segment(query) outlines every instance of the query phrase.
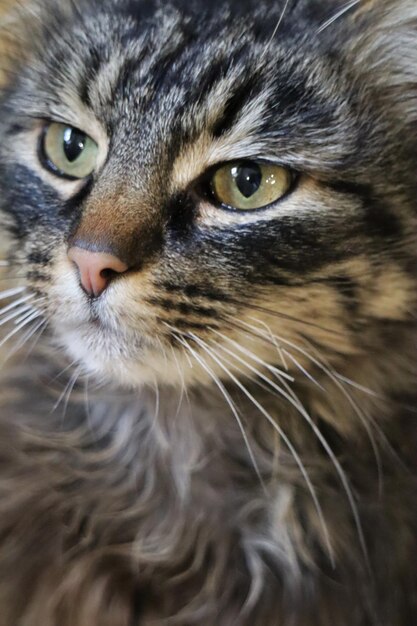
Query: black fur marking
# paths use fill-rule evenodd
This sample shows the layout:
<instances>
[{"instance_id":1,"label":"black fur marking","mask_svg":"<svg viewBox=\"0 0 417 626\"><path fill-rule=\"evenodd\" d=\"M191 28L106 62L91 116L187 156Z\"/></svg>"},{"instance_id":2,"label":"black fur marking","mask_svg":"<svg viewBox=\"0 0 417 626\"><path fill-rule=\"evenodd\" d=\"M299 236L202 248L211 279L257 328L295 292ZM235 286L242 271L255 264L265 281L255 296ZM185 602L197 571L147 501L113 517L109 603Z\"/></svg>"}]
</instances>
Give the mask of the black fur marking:
<instances>
[{"instance_id":1,"label":"black fur marking","mask_svg":"<svg viewBox=\"0 0 417 626\"><path fill-rule=\"evenodd\" d=\"M356 196L362 200L364 215L363 221L365 233L372 238L377 237L396 239L400 238L403 234L403 227L400 219L386 205L384 201L377 198L371 185L367 185L350 181L335 181L323 183L328 187L339 193L352 195Z\"/></svg>"},{"instance_id":2,"label":"black fur marking","mask_svg":"<svg viewBox=\"0 0 417 626\"><path fill-rule=\"evenodd\" d=\"M236 123L243 108L246 103L250 102L253 97L253 93L257 86L257 80L252 76L244 81L229 99L226 104L224 111L220 119L216 123L212 129L212 133L215 138L217 138L228 132L234 125Z\"/></svg>"},{"instance_id":3,"label":"black fur marking","mask_svg":"<svg viewBox=\"0 0 417 626\"><path fill-rule=\"evenodd\" d=\"M90 46L88 58L85 64L85 72L80 78L78 89L78 93L81 100L86 106L91 107L92 105L89 92L91 84L96 78L105 59L105 50L101 50Z\"/></svg>"},{"instance_id":4,"label":"black fur marking","mask_svg":"<svg viewBox=\"0 0 417 626\"><path fill-rule=\"evenodd\" d=\"M27 272L27 276L28 280L39 281L48 282L49 278L49 276L41 271L37 269L31 269L31 270Z\"/></svg>"},{"instance_id":5,"label":"black fur marking","mask_svg":"<svg viewBox=\"0 0 417 626\"><path fill-rule=\"evenodd\" d=\"M359 305L359 286L353 278L347 275L340 274L321 280L323 281L318 280L314 282L322 282L329 285L339 293L342 304L345 306L348 313L353 315L357 314Z\"/></svg>"},{"instance_id":6,"label":"black fur marking","mask_svg":"<svg viewBox=\"0 0 417 626\"><path fill-rule=\"evenodd\" d=\"M151 298L146 300L149 304L160 307L167 311L177 311L184 315L200 315L206 317L215 318L219 315L215 308L201 306L184 302L176 302L166 298Z\"/></svg>"},{"instance_id":7,"label":"black fur marking","mask_svg":"<svg viewBox=\"0 0 417 626\"><path fill-rule=\"evenodd\" d=\"M6 133L9 136L13 136L21 134L23 132L27 131L30 126L27 122L26 124L22 123L16 122L9 127Z\"/></svg>"},{"instance_id":8,"label":"black fur marking","mask_svg":"<svg viewBox=\"0 0 417 626\"><path fill-rule=\"evenodd\" d=\"M187 298L204 298L216 302L220 301L225 302L229 301L227 294L221 291L214 290L212 286L208 287L209 286L191 284L187 285L179 285L165 282L161 284L161 288L167 292L184 294Z\"/></svg>"},{"instance_id":9,"label":"black fur marking","mask_svg":"<svg viewBox=\"0 0 417 626\"><path fill-rule=\"evenodd\" d=\"M200 330L204 331L213 330L220 330L219 326L216 324L211 323L213 322L207 323L202 323L192 322L182 318L173 318L175 319L169 320L169 324L175 328L182 330ZM168 320L162 320L165 322Z\"/></svg>"},{"instance_id":10,"label":"black fur marking","mask_svg":"<svg viewBox=\"0 0 417 626\"><path fill-rule=\"evenodd\" d=\"M338 193L345 194L353 195L359 197L363 199L367 199L372 196L373 192L372 187L369 185L362 184L357 182L349 181L336 180L332 181L326 181L321 183L325 186L329 188Z\"/></svg>"},{"instance_id":11,"label":"black fur marking","mask_svg":"<svg viewBox=\"0 0 417 626\"><path fill-rule=\"evenodd\" d=\"M59 215L59 208L61 204L61 200L54 189L39 179L37 175L30 169L21 165L5 167L0 164L0 176L3 180L3 187L5 191L2 199L3 203L3 210L9 213L14 219L14 229L16 234L20 239L24 239L30 233L40 227L50 230L65 230L66 224Z\"/></svg>"},{"instance_id":12,"label":"black fur marking","mask_svg":"<svg viewBox=\"0 0 417 626\"><path fill-rule=\"evenodd\" d=\"M372 238L377 237L396 240L401 238L403 234L403 226L400 218L394 214L393 209L389 208L384 202L376 200L372 198L367 198L365 207L364 224L365 232Z\"/></svg>"},{"instance_id":13,"label":"black fur marking","mask_svg":"<svg viewBox=\"0 0 417 626\"><path fill-rule=\"evenodd\" d=\"M50 262L51 258L51 250L42 249L32 251L28 256L28 260L30 264L31 263L38 265L46 266Z\"/></svg>"}]
</instances>

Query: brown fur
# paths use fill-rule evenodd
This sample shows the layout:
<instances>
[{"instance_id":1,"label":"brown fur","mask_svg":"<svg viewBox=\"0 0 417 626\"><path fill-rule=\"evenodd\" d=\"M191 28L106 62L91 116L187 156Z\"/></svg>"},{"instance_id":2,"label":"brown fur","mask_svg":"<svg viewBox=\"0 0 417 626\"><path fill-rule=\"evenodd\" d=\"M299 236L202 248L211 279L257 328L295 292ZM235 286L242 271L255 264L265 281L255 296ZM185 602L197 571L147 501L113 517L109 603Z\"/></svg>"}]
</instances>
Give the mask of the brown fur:
<instances>
[{"instance_id":1,"label":"brown fur","mask_svg":"<svg viewBox=\"0 0 417 626\"><path fill-rule=\"evenodd\" d=\"M147 18L121 17L121 7L92 6L93 0L64 4L41 0L7 21L7 38L30 43L15 53L9 93L4 88L0 132L0 207L7 238L5 287L23 287L4 302L5 331L0 389L0 626L410 626L417 620L416 527L416 226L417 10L413 0L361 2L332 19L341 8L340 2L280 4L275 21L281 28L261 34L273 5L267 2L251 3L251 20L228 15L225 2L202 22L166 3L142 33ZM250 158L272 159L298 174L297 183L289 197L259 212L241 213L220 208L202 188L205 173L218 163ZM65 182L39 162L38 139L45 117L86 129L100 146L99 165L87 194L84 181ZM98 300L87 300L67 251L73 243L119 255L130 266ZM228 110L229 98L250 77L249 96L230 128L214 133ZM94 66L94 45L107 60L88 79L81 99L84 70ZM221 65L214 79L210 73L215 61ZM208 87L198 82L208 74Z\"/></svg>"}]
</instances>

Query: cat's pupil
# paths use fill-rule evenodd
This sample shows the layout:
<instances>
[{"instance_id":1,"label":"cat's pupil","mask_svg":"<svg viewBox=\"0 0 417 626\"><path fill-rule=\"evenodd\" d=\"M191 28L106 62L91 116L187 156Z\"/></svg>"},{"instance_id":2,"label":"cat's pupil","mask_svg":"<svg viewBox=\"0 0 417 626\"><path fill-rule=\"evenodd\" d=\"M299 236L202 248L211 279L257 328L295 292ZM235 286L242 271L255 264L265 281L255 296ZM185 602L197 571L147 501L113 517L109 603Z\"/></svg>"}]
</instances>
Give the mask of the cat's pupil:
<instances>
[{"instance_id":1,"label":"cat's pupil","mask_svg":"<svg viewBox=\"0 0 417 626\"><path fill-rule=\"evenodd\" d=\"M73 162L79 158L85 147L87 138L85 134L73 128L70 127L64 130L64 146L63 146L65 155L69 162Z\"/></svg>"},{"instance_id":2,"label":"cat's pupil","mask_svg":"<svg viewBox=\"0 0 417 626\"><path fill-rule=\"evenodd\" d=\"M245 163L232 168L232 175L238 188L240 193L247 198L249 198L255 194L259 190L262 180L262 174L260 166L255 163Z\"/></svg>"}]
</instances>

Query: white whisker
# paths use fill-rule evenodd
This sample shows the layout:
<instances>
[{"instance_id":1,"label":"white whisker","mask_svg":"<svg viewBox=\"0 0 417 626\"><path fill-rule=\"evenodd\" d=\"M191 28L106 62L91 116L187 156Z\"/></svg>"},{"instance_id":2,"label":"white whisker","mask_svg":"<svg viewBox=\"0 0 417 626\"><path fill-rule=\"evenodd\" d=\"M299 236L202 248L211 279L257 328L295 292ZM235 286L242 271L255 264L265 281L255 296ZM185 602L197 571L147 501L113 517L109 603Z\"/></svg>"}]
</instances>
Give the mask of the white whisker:
<instances>
[{"instance_id":1,"label":"white whisker","mask_svg":"<svg viewBox=\"0 0 417 626\"><path fill-rule=\"evenodd\" d=\"M75 359L71 362L55 376L54 377L50 382L52 383L56 381L63 375L73 367L78 361L78 359Z\"/></svg>"},{"instance_id":2,"label":"white whisker","mask_svg":"<svg viewBox=\"0 0 417 626\"><path fill-rule=\"evenodd\" d=\"M155 417L154 415L155 422L157 422L160 412L160 394L158 381L156 376L154 376L154 383L153 387L155 394Z\"/></svg>"},{"instance_id":3,"label":"white whisker","mask_svg":"<svg viewBox=\"0 0 417 626\"><path fill-rule=\"evenodd\" d=\"M344 376L335 371L334 372L335 376L343 383L345 383L350 386L356 389L365 393L366 394L375 398L381 398L380 394L377 393L369 388L357 383L351 379Z\"/></svg>"},{"instance_id":4,"label":"white whisker","mask_svg":"<svg viewBox=\"0 0 417 626\"><path fill-rule=\"evenodd\" d=\"M28 301L34 298L34 294L30 294L30 295L18 299L12 303L0 309L0 317L3 317L7 312Z\"/></svg>"},{"instance_id":5,"label":"white whisker","mask_svg":"<svg viewBox=\"0 0 417 626\"><path fill-rule=\"evenodd\" d=\"M224 397L232 413L235 418L247 449L250 459L262 488L265 494L268 495L268 491L264 482L251 445L248 437L243 425L243 421L237 409L235 404L223 384L204 360L188 343L183 336L174 335L177 341L185 347L193 356L200 365L209 375Z\"/></svg>"},{"instance_id":6,"label":"white whisker","mask_svg":"<svg viewBox=\"0 0 417 626\"><path fill-rule=\"evenodd\" d=\"M21 310L21 314L13 321L14 326L19 324L32 314L32 312L36 311L40 313L33 305L33 303L29 303L31 304L25 307L22 307L22 309L26 309L26 312L22 311Z\"/></svg>"},{"instance_id":7,"label":"white whisker","mask_svg":"<svg viewBox=\"0 0 417 626\"><path fill-rule=\"evenodd\" d=\"M36 340L27 352L24 358L27 358L31 351L32 351L47 325L47 320L42 320L32 328L26 333L23 336L17 343L12 350L7 353L3 361L6 362L28 343L33 336L36 335Z\"/></svg>"},{"instance_id":8,"label":"white whisker","mask_svg":"<svg viewBox=\"0 0 417 626\"><path fill-rule=\"evenodd\" d=\"M363 0L352 0L350 2L337 12L330 18L323 23L317 31L318 35L330 26L349 11L361 2Z\"/></svg>"},{"instance_id":9,"label":"white whisker","mask_svg":"<svg viewBox=\"0 0 417 626\"><path fill-rule=\"evenodd\" d=\"M383 432L370 416L365 414L360 408L349 393L339 381L341 376L327 363L327 366L317 359L313 357L310 353L289 341L282 338L277 337L295 350L302 354L313 364L325 373L347 399L351 405L362 424L367 434L371 444L377 467L379 487L380 493L382 489L383 480L382 475L382 463L377 445L369 424L370 423L377 432L380 438L393 455L398 459L398 456L387 440ZM295 357L286 351L289 356L297 363L300 370L305 372L306 376L314 381L321 387L317 381L299 364ZM365 387L359 387L364 391L368 391L369 395L380 397ZM259 332L259 328L248 325L254 332ZM259 321L255 318L250 318L257 322ZM246 323L240 322L246 326Z\"/></svg>"},{"instance_id":10,"label":"white whisker","mask_svg":"<svg viewBox=\"0 0 417 626\"><path fill-rule=\"evenodd\" d=\"M324 517L323 512L314 487L312 483L306 468L299 454L290 440L284 431L275 421L269 413L256 399L247 389L220 360L215 356L207 344L199 338L193 333L188 333L191 338L217 363L236 385L261 413L278 433L292 455L305 481L314 503L324 533L325 539L329 554L329 558L333 567L335 567L335 562L328 529Z\"/></svg>"},{"instance_id":11,"label":"white whisker","mask_svg":"<svg viewBox=\"0 0 417 626\"><path fill-rule=\"evenodd\" d=\"M326 392L325 388L303 367L297 359L286 350L282 350L284 354L284 355L288 357L293 363L303 374L306 378L310 380L313 384L319 388L324 392Z\"/></svg>"},{"instance_id":12,"label":"white whisker","mask_svg":"<svg viewBox=\"0 0 417 626\"><path fill-rule=\"evenodd\" d=\"M339 461L325 438L309 414L305 410L301 403L300 408L301 413L309 424L315 434L332 462L336 470L347 496L355 522L362 551L364 555L368 568L370 568L368 552L364 536L362 525L359 514L349 482L345 473ZM305 351L286 339L276 335L278 341L290 346L308 358L324 371L326 371L325 367ZM264 334L259 329L241 320L240 323L248 327L254 332ZM256 322L256 318L252 318Z\"/></svg>"},{"instance_id":13,"label":"white whisker","mask_svg":"<svg viewBox=\"0 0 417 626\"><path fill-rule=\"evenodd\" d=\"M277 341L270 328L264 321L260 320L261 325L265 328L269 335L271 339L271 341L275 347L280 357L280 359L283 365L284 369L288 372L289 368L284 356L282 348Z\"/></svg>"},{"instance_id":14,"label":"white whisker","mask_svg":"<svg viewBox=\"0 0 417 626\"><path fill-rule=\"evenodd\" d=\"M26 304L28 305L23 305L16 309L0 320L0 326L6 325L9 321L16 320L15 323L18 323L17 319L18 321L23 314L26 315L28 311L30 312L35 311L31 304Z\"/></svg>"},{"instance_id":15,"label":"white whisker","mask_svg":"<svg viewBox=\"0 0 417 626\"><path fill-rule=\"evenodd\" d=\"M268 42L265 47L260 60L262 61L265 57L278 31L281 25L288 8L288 6L291 0L286 0L286 1L279 17L278 21Z\"/></svg>"},{"instance_id":16,"label":"white whisker","mask_svg":"<svg viewBox=\"0 0 417 626\"><path fill-rule=\"evenodd\" d=\"M275 375L286 379L290 381L290 382L294 382L294 378L285 372L267 363L263 360L242 346L232 339L228 337L222 333L213 329L213 333L219 336L224 340L227 341L237 348L241 353L246 354L250 358L270 371Z\"/></svg>"},{"instance_id":17,"label":"white whisker","mask_svg":"<svg viewBox=\"0 0 417 626\"><path fill-rule=\"evenodd\" d=\"M174 347L171 345L171 349L173 358L175 362L178 373L181 383L181 387L179 399L175 416L177 418L179 414L183 401L184 396L186 397L188 405L191 409L190 401L186 387L184 376L177 357Z\"/></svg>"},{"instance_id":18,"label":"white whisker","mask_svg":"<svg viewBox=\"0 0 417 626\"><path fill-rule=\"evenodd\" d=\"M35 311L31 313L32 314L19 324L19 325L6 335L6 337L1 340L0 344L0 348L12 337L18 333L21 330L28 324L36 318L41 316L41 313L38 311Z\"/></svg>"},{"instance_id":19,"label":"white whisker","mask_svg":"<svg viewBox=\"0 0 417 626\"><path fill-rule=\"evenodd\" d=\"M51 411L51 414L57 410L62 401L64 401L63 411L62 418L64 420L69 401L70 396L76 382L80 375L82 370L81 366L77 367L65 386L57 401L54 405Z\"/></svg>"},{"instance_id":20,"label":"white whisker","mask_svg":"<svg viewBox=\"0 0 417 626\"><path fill-rule=\"evenodd\" d=\"M2 292L0 292L0 300L4 300L12 297L19 294L23 293L26 289L26 287L17 287L15 288L9 289Z\"/></svg>"},{"instance_id":21,"label":"white whisker","mask_svg":"<svg viewBox=\"0 0 417 626\"><path fill-rule=\"evenodd\" d=\"M87 375L84 382L84 405L87 425L89 429L92 434L94 433L93 422L92 422L90 406L89 389L89 378Z\"/></svg>"}]
</instances>

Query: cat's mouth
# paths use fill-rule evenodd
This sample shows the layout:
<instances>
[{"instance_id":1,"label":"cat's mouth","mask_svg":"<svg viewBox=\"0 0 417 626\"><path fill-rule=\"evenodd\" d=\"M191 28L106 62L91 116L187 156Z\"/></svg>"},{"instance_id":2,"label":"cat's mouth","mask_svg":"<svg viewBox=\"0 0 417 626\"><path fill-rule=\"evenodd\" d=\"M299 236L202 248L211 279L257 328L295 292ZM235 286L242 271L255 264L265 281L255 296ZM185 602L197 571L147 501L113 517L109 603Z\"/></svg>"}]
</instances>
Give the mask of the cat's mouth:
<instances>
[{"instance_id":1,"label":"cat's mouth","mask_svg":"<svg viewBox=\"0 0 417 626\"><path fill-rule=\"evenodd\" d=\"M173 375L166 369L156 324L147 311L142 309L140 303L132 299L128 288L115 284L98 298L89 298L80 288L75 276L71 275L63 288L63 282L55 283L50 294L52 302L51 321L55 336L70 358L81 366L85 372L100 382L105 381L128 387L139 387L154 381L162 375L168 380Z\"/></svg>"}]
</instances>

